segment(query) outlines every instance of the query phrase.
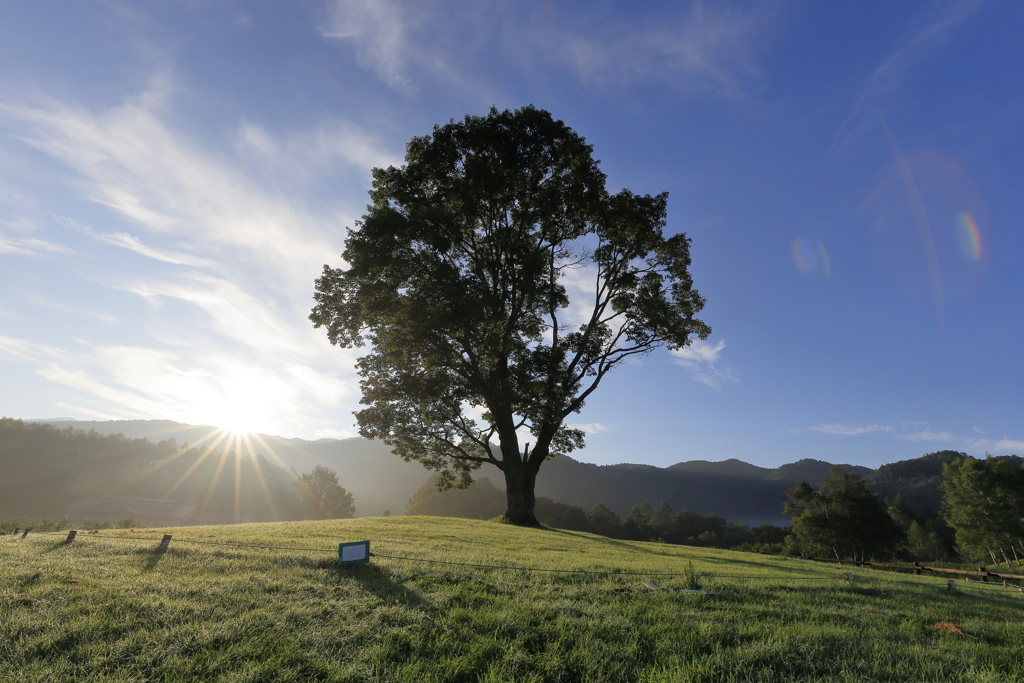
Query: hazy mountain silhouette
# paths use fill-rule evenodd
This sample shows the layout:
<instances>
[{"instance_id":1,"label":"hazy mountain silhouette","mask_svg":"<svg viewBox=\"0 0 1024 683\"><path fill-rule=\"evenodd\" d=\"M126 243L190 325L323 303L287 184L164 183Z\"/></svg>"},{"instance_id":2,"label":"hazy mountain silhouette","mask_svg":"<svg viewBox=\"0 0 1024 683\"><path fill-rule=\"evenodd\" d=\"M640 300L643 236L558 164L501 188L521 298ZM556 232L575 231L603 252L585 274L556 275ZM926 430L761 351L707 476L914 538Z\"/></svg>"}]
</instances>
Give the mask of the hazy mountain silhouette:
<instances>
[{"instance_id":1,"label":"hazy mountain silhouette","mask_svg":"<svg viewBox=\"0 0 1024 683\"><path fill-rule=\"evenodd\" d=\"M417 463L407 463L392 454L385 444L360 438L344 439L321 439L317 441L258 434L241 443L242 452L262 453L271 461L293 468L300 473L308 472L318 465L324 465L338 472L340 484L352 494L356 505L356 514L360 516L377 516L388 510L399 515L429 474ZM46 421L55 427L94 430L101 434L122 434L131 438L146 438L154 442L174 438L180 445L186 442L191 445L212 446L219 449L234 447L234 439L225 436L217 427L184 424L168 420L118 420L114 421Z\"/></svg>"},{"instance_id":2,"label":"hazy mountain silhouette","mask_svg":"<svg viewBox=\"0 0 1024 683\"><path fill-rule=\"evenodd\" d=\"M685 461L663 468L640 464L595 465L558 455L545 463L538 478L536 493L564 503L578 503L587 510L602 501L624 518L635 504L648 501L655 505L666 499L677 512L686 509L703 514L714 513L734 522L742 521L752 526L764 523L785 525L790 522L782 513L786 491L803 479L816 486L829 475L833 464L821 460L805 459L776 468L764 468L735 459L716 462L704 460ZM301 473L321 464L336 470L342 485L354 495L358 516L376 516L387 510L399 515L431 473L392 454L384 444L359 438L307 440L262 434L248 441L254 451ZM900 494L912 507L937 509L941 501L942 465L966 454L946 450L874 469L845 464L841 468L867 478L870 488L888 499ZM213 445L220 431L213 427L189 425L166 420L78 421L46 421L53 425L158 441L171 438L194 445ZM503 473L487 464L478 472L500 487L503 483ZM1020 457L1006 456L1019 465ZM216 447L223 448L227 442L221 441Z\"/></svg>"},{"instance_id":3,"label":"hazy mountain silhouette","mask_svg":"<svg viewBox=\"0 0 1024 683\"><path fill-rule=\"evenodd\" d=\"M718 462L699 460L678 463L666 468L637 464L601 466L580 462L568 456L558 456L546 462L538 479L536 493L560 502L577 503L587 509L602 501L625 518L632 506L646 500L655 504L665 499L677 510L688 509L702 514L715 513L731 521L743 521L751 525L766 523L781 525L789 523L782 513L785 491L803 478L816 484L829 474L832 464L816 460L804 460L775 469L763 468L735 459ZM387 510L399 515L430 473L417 463L407 463L392 454L384 444L359 438L311 441L260 434L249 441L254 451L303 473L323 464L337 471L341 484L354 495L358 516L380 515ZM190 425L164 420L123 420L115 421L48 421L56 427L70 427L157 441L171 438L194 445L212 445L220 433L215 427ZM479 473L501 486L503 474L492 466L484 466ZM873 473L869 468L843 465L843 469L865 475Z\"/></svg>"}]
</instances>

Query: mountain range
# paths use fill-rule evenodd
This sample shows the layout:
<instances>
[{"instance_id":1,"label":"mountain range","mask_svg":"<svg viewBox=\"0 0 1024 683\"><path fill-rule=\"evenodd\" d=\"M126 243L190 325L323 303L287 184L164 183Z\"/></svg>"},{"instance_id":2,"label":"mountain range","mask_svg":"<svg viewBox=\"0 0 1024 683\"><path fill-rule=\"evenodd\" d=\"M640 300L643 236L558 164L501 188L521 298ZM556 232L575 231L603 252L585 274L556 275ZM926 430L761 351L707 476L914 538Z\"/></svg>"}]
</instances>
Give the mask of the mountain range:
<instances>
[{"instance_id":1,"label":"mountain range","mask_svg":"<svg viewBox=\"0 0 1024 683\"><path fill-rule=\"evenodd\" d=\"M833 463L809 458L775 468L764 468L735 459L721 461L691 460L663 468L640 464L593 465L560 455L545 463L538 477L536 493L560 502L580 504L585 510L602 501L624 518L633 505L646 501L656 505L664 499L677 511L688 509L702 514L715 513L731 521L755 525L766 523L785 526L790 521L782 513L786 490L805 479L816 486L830 474ZM258 434L248 442L253 450L301 473L320 464L335 469L343 486L353 494L359 516L377 516L388 511L399 515L430 474L415 462L409 463L392 454L385 444L360 438L308 440ZM874 469L845 463L840 468L866 478L870 488L890 500L900 494L912 508L937 510L941 502L942 465L966 454L953 451L943 451ZM215 443L219 430L209 426L183 424L165 420L80 421L62 419L37 420L61 428L67 427L158 441L171 438L194 445ZM479 473L501 487L504 476L493 466L484 466ZM1019 467L1021 458L1007 456ZM222 440L216 447L223 448L227 442Z\"/></svg>"}]
</instances>

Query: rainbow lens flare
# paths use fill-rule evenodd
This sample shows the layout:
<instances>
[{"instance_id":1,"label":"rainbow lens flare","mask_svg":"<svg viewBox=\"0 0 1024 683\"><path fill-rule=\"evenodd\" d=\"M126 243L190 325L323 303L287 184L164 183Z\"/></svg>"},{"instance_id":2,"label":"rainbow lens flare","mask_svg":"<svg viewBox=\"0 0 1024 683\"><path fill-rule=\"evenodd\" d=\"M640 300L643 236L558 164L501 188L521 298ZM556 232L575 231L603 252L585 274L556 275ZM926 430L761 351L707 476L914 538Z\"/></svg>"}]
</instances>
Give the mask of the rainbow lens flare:
<instances>
[{"instance_id":1,"label":"rainbow lens flare","mask_svg":"<svg viewBox=\"0 0 1024 683\"><path fill-rule=\"evenodd\" d=\"M813 243L804 237L799 237L793 240L791 247L793 258L797 267L801 272L822 274L827 276L831 275L831 266L827 250L822 242Z\"/></svg>"},{"instance_id":2,"label":"rainbow lens flare","mask_svg":"<svg viewBox=\"0 0 1024 683\"><path fill-rule=\"evenodd\" d=\"M983 252L981 238L977 223L972 215L966 212L962 212L956 217L955 222L957 232L962 253L971 261L977 261L981 259Z\"/></svg>"}]
</instances>

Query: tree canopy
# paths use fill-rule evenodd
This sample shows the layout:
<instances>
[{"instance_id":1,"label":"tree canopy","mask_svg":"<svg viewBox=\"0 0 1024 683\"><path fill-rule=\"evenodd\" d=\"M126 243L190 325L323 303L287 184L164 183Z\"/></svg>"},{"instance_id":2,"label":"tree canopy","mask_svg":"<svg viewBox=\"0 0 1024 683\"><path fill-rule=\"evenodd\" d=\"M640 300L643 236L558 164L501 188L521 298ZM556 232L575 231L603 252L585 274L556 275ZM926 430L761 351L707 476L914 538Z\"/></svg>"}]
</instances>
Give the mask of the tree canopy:
<instances>
[{"instance_id":1,"label":"tree canopy","mask_svg":"<svg viewBox=\"0 0 1024 683\"><path fill-rule=\"evenodd\" d=\"M793 533L803 553L813 554L831 552L838 559L891 553L904 539L904 532L889 514L887 507L880 497L868 490L863 478L836 466L816 491L807 481L802 481L786 493L793 502L785 504L785 513L793 519Z\"/></svg>"},{"instance_id":2,"label":"tree canopy","mask_svg":"<svg viewBox=\"0 0 1024 683\"><path fill-rule=\"evenodd\" d=\"M309 472L300 475L297 479L293 480L294 491L301 501L309 505L313 510L314 516L317 512L328 518L351 518L355 516L355 505L352 494L341 486L336 472L332 469L322 465L318 465Z\"/></svg>"},{"instance_id":3,"label":"tree canopy","mask_svg":"<svg viewBox=\"0 0 1024 683\"><path fill-rule=\"evenodd\" d=\"M943 507L948 523L956 530L956 541L962 555L971 559L991 558L994 563L1024 557L1024 468L1012 466L1006 459L987 457L984 461L967 456L944 466L945 481L943 485L945 496Z\"/></svg>"},{"instance_id":4,"label":"tree canopy","mask_svg":"<svg viewBox=\"0 0 1024 683\"><path fill-rule=\"evenodd\" d=\"M400 455L440 472L440 486L469 485L472 470L489 461L505 474L509 522L536 525L534 486L537 471L547 457L583 446L584 432L565 426L564 419L578 411L608 372L634 357L660 347L679 348L711 332L696 316L704 304L690 277L690 240L682 233L664 237L668 194L638 195L625 189L612 194L585 140L547 112L529 106L451 122L409 142L404 166L372 169L371 204L345 241L345 268L326 267L316 283L315 306L310 317L315 327L325 327L331 342L346 347L367 345L368 351L358 362L364 408L356 413L361 435L385 441Z\"/></svg>"}]
</instances>

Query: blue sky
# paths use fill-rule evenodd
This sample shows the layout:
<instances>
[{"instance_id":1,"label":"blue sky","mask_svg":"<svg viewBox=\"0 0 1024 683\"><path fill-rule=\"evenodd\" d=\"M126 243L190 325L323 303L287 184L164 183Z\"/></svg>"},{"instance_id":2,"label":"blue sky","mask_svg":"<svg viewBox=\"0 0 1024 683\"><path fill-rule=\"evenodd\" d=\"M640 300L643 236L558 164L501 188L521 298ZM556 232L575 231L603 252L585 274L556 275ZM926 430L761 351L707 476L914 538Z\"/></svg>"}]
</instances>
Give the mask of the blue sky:
<instances>
[{"instance_id":1,"label":"blue sky","mask_svg":"<svg viewBox=\"0 0 1024 683\"><path fill-rule=\"evenodd\" d=\"M590 431L582 461L669 464L682 460L738 458L769 467L806 457L873 466L947 448L978 454L1023 453L1024 199L1024 9L1016 2L648 2L519 2L341 0L279 3L2 3L0 22L0 414L16 417L164 418L308 438L351 436L358 400L353 351L336 349L307 321L315 279L324 264L339 265L344 236L365 207L371 167L401 163L405 142L450 119L533 103L565 121L593 145L612 190L670 194L668 231L685 231L693 240L693 273L713 336L679 353L659 351L609 377L575 421Z\"/></svg>"}]
</instances>

